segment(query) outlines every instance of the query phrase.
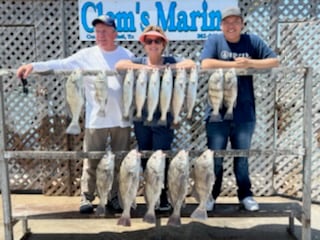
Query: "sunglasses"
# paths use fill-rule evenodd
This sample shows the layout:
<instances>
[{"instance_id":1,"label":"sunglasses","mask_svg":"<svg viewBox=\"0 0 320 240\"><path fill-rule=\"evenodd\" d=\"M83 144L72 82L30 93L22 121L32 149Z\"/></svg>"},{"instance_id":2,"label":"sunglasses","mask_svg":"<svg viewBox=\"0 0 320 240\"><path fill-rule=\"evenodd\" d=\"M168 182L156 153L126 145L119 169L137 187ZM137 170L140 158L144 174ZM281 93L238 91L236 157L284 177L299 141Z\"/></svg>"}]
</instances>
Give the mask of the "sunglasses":
<instances>
[{"instance_id":1,"label":"sunglasses","mask_svg":"<svg viewBox=\"0 0 320 240\"><path fill-rule=\"evenodd\" d=\"M163 40L160 38L156 38L158 39L145 39L144 43L145 41L145 44L150 45L154 42L155 44L159 44L163 43Z\"/></svg>"}]
</instances>

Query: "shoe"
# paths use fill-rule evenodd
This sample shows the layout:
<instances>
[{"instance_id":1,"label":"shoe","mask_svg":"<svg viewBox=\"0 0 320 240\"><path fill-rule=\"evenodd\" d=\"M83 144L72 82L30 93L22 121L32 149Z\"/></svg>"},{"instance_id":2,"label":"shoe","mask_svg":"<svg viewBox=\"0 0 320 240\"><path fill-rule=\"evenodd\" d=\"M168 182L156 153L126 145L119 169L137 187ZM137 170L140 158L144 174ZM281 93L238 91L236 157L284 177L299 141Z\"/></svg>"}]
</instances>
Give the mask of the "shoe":
<instances>
[{"instance_id":1,"label":"shoe","mask_svg":"<svg viewBox=\"0 0 320 240\"><path fill-rule=\"evenodd\" d=\"M158 209L157 210L162 212L169 211L170 211L172 207L171 207L170 203L166 202L167 203L160 203L160 205Z\"/></svg>"},{"instance_id":2,"label":"shoe","mask_svg":"<svg viewBox=\"0 0 320 240\"><path fill-rule=\"evenodd\" d=\"M206 210L208 211L212 211L214 209L215 201L213 198L209 198L207 202L206 203Z\"/></svg>"},{"instance_id":3,"label":"shoe","mask_svg":"<svg viewBox=\"0 0 320 240\"><path fill-rule=\"evenodd\" d=\"M247 197L242 200L241 199L241 203L246 210L249 211L257 211L259 210L259 206L257 202L250 196L248 197Z\"/></svg>"},{"instance_id":4,"label":"shoe","mask_svg":"<svg viewBox=\"0 0 320 240\"><path fill-rule=\"evenodd\" d=\"M94 209L92 204L89 200L85 199L82 199L80 205L79 213L80 212L82 214L88 214L93 213Z\"/></svg>"},{"instance_id":5,"label":"shoe","mask_svg":"<svg viewBox=\"0 0 320 240\"><path fill-rule=\"evenodd\" d=\"M173 208L172 207L170 203L168 201L165 195L165 198L164 195L161 197L160 198L160 203L158 207L157 206L155 210L158 211L162 212L169 211Z\"/></svg>"},{"instance_id":6,"label":"shoe","mask_svg":"<svg viewBox=\"0 0 320 240\"><path fill-rule=\"evenodd\" d=\"M118 197L113 197L112 199L108 201L107 206L109 209L114 211L121 212L122 210L122 209L120 205Z\"/></svg>"}]
</instances>

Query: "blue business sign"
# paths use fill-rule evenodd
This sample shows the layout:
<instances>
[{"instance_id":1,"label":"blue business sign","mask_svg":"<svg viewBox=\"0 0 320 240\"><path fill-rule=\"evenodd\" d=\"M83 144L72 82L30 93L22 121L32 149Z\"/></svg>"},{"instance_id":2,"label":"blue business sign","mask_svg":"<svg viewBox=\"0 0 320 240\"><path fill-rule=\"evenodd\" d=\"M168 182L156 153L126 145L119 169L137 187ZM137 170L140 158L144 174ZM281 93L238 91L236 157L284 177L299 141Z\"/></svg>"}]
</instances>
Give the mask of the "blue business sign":
<instances>
[{"instance_id":1,"label":"blue business sign","mask_svg":"<svg viewBox=\"0 0 320 240\"><path fill-rule=\"evenodd\" d=\"M94 29L91 23L94 18L101 15L108 15L114 18L116 22L118 32L118 36L117 40L137 40L139 36L146 26L151 25L159 25L165 32L170 40L197 40L206 39L211 33L220 31L221 12L224 8L238 5L238 0L226 0L222 1L214 0L204 0L200 1L190 0L179 0L175 1L163 0L159 1L153 0L143 0L139 1L125 0L105 0L101 1L95 0L79 0L79 6L80 40L87 41L95 40Z\"/></svg>"}]
</instances>

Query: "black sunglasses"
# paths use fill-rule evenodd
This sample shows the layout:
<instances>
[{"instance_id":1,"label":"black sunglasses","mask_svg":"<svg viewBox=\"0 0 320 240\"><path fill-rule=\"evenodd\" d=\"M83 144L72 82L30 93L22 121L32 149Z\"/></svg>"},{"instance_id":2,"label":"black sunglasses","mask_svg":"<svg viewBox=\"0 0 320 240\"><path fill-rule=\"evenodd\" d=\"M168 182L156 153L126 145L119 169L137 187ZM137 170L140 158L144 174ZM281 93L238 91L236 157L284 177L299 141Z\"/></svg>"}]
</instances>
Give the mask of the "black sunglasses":
<instances>
[{"instance_id":1,"label":"black sunglasses","mask_svg":"<svg viewBox=\"0 0 320 240\"><path fill-rule=\"evenodd\" d=\"M154 42L156 44L160 44L164 41L160 38L156 38L158 39L145 39L144 43L145 41L145 44L150 45Z\"/></svg>"}]
</instances>

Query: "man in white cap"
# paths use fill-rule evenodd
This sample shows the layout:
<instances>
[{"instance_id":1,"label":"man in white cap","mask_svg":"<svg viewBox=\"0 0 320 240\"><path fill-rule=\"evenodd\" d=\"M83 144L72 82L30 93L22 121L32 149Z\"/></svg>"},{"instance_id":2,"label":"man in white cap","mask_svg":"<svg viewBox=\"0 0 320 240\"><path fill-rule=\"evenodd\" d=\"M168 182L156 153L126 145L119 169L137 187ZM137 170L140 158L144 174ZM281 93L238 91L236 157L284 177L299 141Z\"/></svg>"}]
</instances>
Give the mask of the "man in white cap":
<instances>
[{"instance_id":1,"label":"man in white cap","mask_svg":"<svg viewBox=\"0 0 320 240\"><path fill-rule=\"evenodd\" d=\"M103 117L97 114L99 110L99 103L96 102L95 96L94 77L85 77L84 81L86 102L85 113L85 122L84 151L105 151L108 137L110 138L110 146L112 151L116 151L129 150L130 146L131 123L123 121L121 108L122 102L122 81L116 76L108 76L108 100L105 106L105 111L106 115ZM115 41L117 34L115 20L106 15L102 15L94 19L91 24L95 27L96 46L83 49L72 55L64 59L60 59L41 62L35 62L21 66L17 71L18 78L27 78L29 74L33 71L39 72L49 70L73 70L77 69L88 70L114 70L117 62L122 59L129 59L134 56L130 51L116 44ZM92 213L94 209L92 203L95 197L96 183L96 170L99 160L93 159L84 159L83 164L83 170L81 180L81 194L80 213ZM108 205L116 210L120 208L117 198L118 185L117 178L115 175L113 188L111 192L112 197ZM120 162L116 162L115 173L117 173L120 166Z\"/></svg>"},{"instance_id":2,"label":"man in white cap","mask_svg":"<svg viewBox=\"0 0 320 240\"><path fill-rule=\"evenodd\" d=\"M223 34L212 34L205 43L204 48L201 54L201 66L204 69L219 68L270 68L278 66L279 62L276 55L258 36L251 34L242 34L241 32L244 26L243 18L238 7L226 8L222 13L221 29ZM222 120L214 122L209 120L210 113L213 109L208 106L206 114L207 118L206 124L207 144L208 148L215 150L226 149L229 140L233 149L250 149L251 141L255 126L256 119L254 95L253 80L252 76L237 76L238 91L236 102L233 112L233 118L228 120L224 118L227 109L223 107L219 110ZM249 177L248 162L248 157L235 157L233 162L234 166L234 171L238 188L237 192L240 204L248 211L255 211L259 210L259 204L252 198L253 194L251 190L251 182ZM215 171L216 179L212 193L212 200L207 202L207 210L213 210L216 198L220 195L223 173L223 158L217 157L215 160Z\"/></svg>"}]
</instances>

